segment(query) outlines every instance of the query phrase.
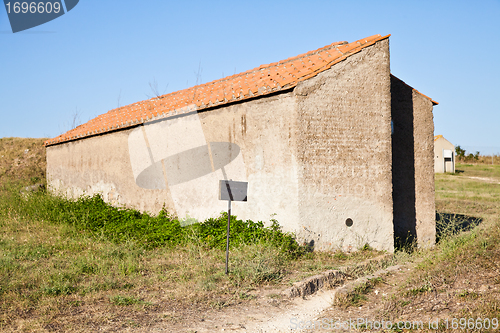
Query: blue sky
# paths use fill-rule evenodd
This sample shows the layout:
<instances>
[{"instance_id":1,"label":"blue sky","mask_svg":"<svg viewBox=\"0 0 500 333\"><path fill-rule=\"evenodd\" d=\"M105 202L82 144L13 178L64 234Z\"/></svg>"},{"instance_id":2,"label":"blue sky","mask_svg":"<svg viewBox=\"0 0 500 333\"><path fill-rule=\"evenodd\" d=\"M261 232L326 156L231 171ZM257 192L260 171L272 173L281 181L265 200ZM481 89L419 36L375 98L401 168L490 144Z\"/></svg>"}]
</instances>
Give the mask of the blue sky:
<instances>
[{"instance_id":1,"label":"blue sky","mask_svg":"<svg viewBox=\"0 0 500 333\"><path fill-rule=\"evenodd\" d=\"M153 94L148 84L156 82L160 93L171 92L209 81L303 53L340 40L352 41L376 34L390 34L391 72L407 83L440 103L434 110L435 134L442 134L453 143L486 153L500 153L500 106L497 98L500 88L500 0L460 1L254 1L250 2L220 1L112 1L80 0L79 4L68 13L46 24L18 33L12 33L4 6L0 8L0 137L54 137L70 129L76 113L82 123L114 108L146 99Z\"/></svg>"}]
</instances>

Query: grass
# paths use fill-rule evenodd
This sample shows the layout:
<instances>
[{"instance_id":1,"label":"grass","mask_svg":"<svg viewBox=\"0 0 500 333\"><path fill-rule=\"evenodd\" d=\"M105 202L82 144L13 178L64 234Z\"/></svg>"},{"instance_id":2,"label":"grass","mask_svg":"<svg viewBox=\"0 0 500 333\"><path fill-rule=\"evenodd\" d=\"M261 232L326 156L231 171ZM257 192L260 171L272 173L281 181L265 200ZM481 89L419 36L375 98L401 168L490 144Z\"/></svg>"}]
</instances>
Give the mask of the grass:
<instances>
[{"instance_id":1,"label":"grass","mask_svg":"<svg viewBox=\"0 0 500 333\"><path fill-rule=\"evenodd\" d=\"M47 139L6 138L0 138L0 185L7 183L5 182L20 184L43 182L45 179L46 161L45 149L42 143Z\"/></svg>"},{"instance_id":2,"label":"grass","mask_svg":"<svg viewBox=\"0 0 500 333\"><path fill-rule=\"evenodd\" d=\"M309 252L289 235L280 231L278 222L268 229L260 222L240 221L233 217L229 275L224 274L225 254L225 216L183 228L177 219L166 212L153 216L136 211L107 206L99 197L81 199L75 202L52 196L43 191L21 194L19 190L25 186L45 181L43 139L0 138L0 264L0 331L12 332L62 331L69 332L92 331L99 327L107 330L136 329L157 323L179 323L193 310L221 309L242 302L254 302L258 288L276 288L268 297L279 300L279 291L297 281L326 270L344 267L344 272L355 279L398 262L419 261L413 276L403 284L397 296L387 301L385 316L389 318L402 318L416 315L411 308L417 304L424 306L431 298L447 303L450 311L446 315L496 318L500 317L500 251L498 245L500 241L500 165L457 164L457 174L436 174L436 209L438 213L438 244L432 250L397 253L393 256L366 264L360 264L383 254L366 247L350 255L340 252ZM371 280L355 289L344 307L356 306L366 301L366 296L380 280ZM446 316L433 310L429 304L428 314Z\"/></svg>"},{"instance_id":3,"label":"grass","mask_svg":"<svg viewBox=\"0 0 500 333\"><path fill-rule=\"evenodd\" d=\"M281 232L277 221L267 229L261 222L241 221L232 216L232 229L229 275L224 274L226 215L183 228L179 221L165 211L154 217L137 211L107 206L100 197L85 198L75 201L53 196L44 191L19 193L24 186L45 181L43 139L27 139L9 138L0 140L3 155L0 191L0 330L29 332L58 330L68 332L91 331L98 327L106 327L110 330L141 327L147 323L178 321L180 317L173 312L209 309L219 309L241 302L250 302L256 297L252 290L264 287L284 288L295 281L325 270L358 263L382 254L367 248L354 254L309 252L295 241L292 235ZM356 276L364 272L353 269L351 273ZM30 155L32 151L38 154L35 158Z\"/></svg>"},{"instance_id":4,"label":"grass","mask_svg":"<svg viewBox=\"0 0 500 333\"><path fill-rule=\"evenodd\" d=\"M420 255L422 259L413 276L406 281L397 295L387 302L385 316L393 320L415 317L415 310L399 306L403 304L418 304L427 315L431 315L435 318L500 318L500 246L500 183L500 165L456 164L457 174L435 174L436 206L438 213L437 227L439 234L438 242L435 248ZM436 311L435 307L447 309L442 311Z\"/></svg>"},{"instance_id":5,"label":"grass","mask_svg":"<svg viewBox=\"0 0 500 333\"><path fill-rule=\"evenodd\" d=\"M373 290L372 280L363 282L344 294L340 293L336 299L335 305L339 306L337 314L349 311L354 316L372 316L393 322L412 322L416 319L426 322L439 320L437 331L446 332L452 327L446 325L446 319L451 323L451 318L464 318L482 321L487 318L497 320L500 316L500 211L500 165L465 164L458 164L456 174L435 174L437 221L437 245L431 249L397 254L407 257L407 261L413 262L414 267L411 271L411 275L389 274L385 277L382 296L376 296ZM391 283L386 285L385 278ZM490 331L483 329L479 331Z\"/></svg>"},{"instance_id":6,"label":"grass","mask_svg":"<svg viewBox=\"0 0 500 333\"><path fill-rule=\"evenodd\" d=\"M27 194L21 194L14 188L5 190L3 203L0 203L0 217L8 218L5 214L27 220L48 221L53 224L69 225L82 232L117 243L130 241L141 244L145 249L151 249L163 246L181 246L191 243L198 243L208 248L224 248L226 237L227 214L223 213L219 218L211 218L203 222L182 227L180 221L163 210L156 217L133 209L118 208L106 204L99 195L92 197L82 197L75 201L52 195L43 191ZM262 222L243 221L231 216L231 246L236 247L244 244L269 243L274 245L289 256L299 256L305 252L306 248L297 244L292 235L281 232L278 222L274 220L270 227L266 228Z\"/></svg>"},{"instance_id":7,"label":"grass","mask_svg":"<svg viewBox=\"0 0 500 333\"><path fill-rule=\"evenodd\" d=\"M383 279L379 277L375 278L369 279L355 286L352 291L348 292L346 295L337 297L334 303L335 305L345 309L351 306L359 306L365 303L369 299L365 296L374 289L378 285L383 282Z\"/></svg>"},{"instance_id":8,"label":"grass","mask_svg":"<svg viewBox=\"0 0 500 333\"><path fill-rule=\"evenodd\" d=\"M19 322L27 324L22 313L28 313L39 321L31 319L25 331L35 331L43 329L45 320L51 321L50 317L56 314L68 315L77 308L99 307L115 316L119 314L112 306L127 307L141 305L132 311L143 313L145 305L163 307L165 302L175 303L180 307L196 304L207 307L230 304L242 292L256 285L279 282L286 274L286 265L290 259L269 243L241 245L231 251L230 276L224 275L224 251L218 248L209 248L205 244L193 242L174 248L168 247L146 248L133 241L116 242L79 230L73 226L26 220L12 217L1 225L2 235L0 242L0 326L7 330L22 330ZM100 325L105 318L97 318L91 322ZM221 298L218 305L214 301L214 294Z\"/></svg>"},{"instance_id":9,"label":"grass","mask_svg":"<svg viewBox=\"0 0 500 333\"><path fill-rule=\"evenodd\" d=\"M477 160L473 158L465 157L467 158L462 158L458 156L456 156L457 162L462 164L471 163L475 164L498 165L500 164L500 155L496 154L497 155L483 155L485 156L479 155Z\"/></svg>"}]
</instances>

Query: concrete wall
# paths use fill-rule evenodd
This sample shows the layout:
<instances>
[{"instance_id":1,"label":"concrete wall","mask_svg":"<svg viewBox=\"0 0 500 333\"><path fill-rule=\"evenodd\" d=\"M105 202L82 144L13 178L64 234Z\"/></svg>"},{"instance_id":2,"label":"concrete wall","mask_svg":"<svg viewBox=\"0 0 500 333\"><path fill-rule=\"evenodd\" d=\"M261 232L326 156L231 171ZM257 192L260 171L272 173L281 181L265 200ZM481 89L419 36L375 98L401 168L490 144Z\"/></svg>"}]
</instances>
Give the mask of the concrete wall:
<instances>
[{"instance_id":1,"label":"concrete wall","mask_svg":"<svg viewBox=\"0 0 500 333\"><path fill-rule=\"evenodd\" d=\"M433 161L434 140L433 105L431 101L414 90L413 93L414 117L414 133L415 143L414 147L415 165L415 196L416 218L416 231L418 246L423 248L427 248L434 245L436 237L435 216L435 189L434 182Z\"/></svg>"},{"instance_id":2,"label":"concrete wall","mask_svg":"<svg viewBox=\"0 0 500 333\"><path fill-rule=\"evenodd\" d=\"M159 212L164 202L171 204L170 193L164 190L150 190L142 188L136 185L129 157L128 138L133 129L128 129L66 143L47 147L47 181L51 191L74 198L84 195L102 194L105 201L117 206L127 205L144 211Z\"/></svg>"},{"instance_id":3,"label":"concrete wall","mask_svg":"<svg viewBox=\"0 0 500 333\"><path fill-rule=\"evenodd\" d=\"M393 135L392 148L393 168L394 231L398 242L412 241L416 238L420 247L427 247L435 244L435 212L434 189L434 178L432 170L433 150L434 139L433 134L433 106L431 101L397 78L391 76Z\"/></svg>"},{"instance_id":4,"label":"concrete wall","mask_svg":"<svg viewBox=\"0 0 500 333\"><path fill-rule=\"evenodd\" d=\"M439 173L450 172L455 173L455 146L450 142L443 137L439 137L434 143L434 167L435 173ZM443 150L452 150L452 161L447 161L445 162L443 154Z\"/></svg>"},{"instance_id":5,"label":"concrete wall","mask_svg":"<svg viewBox=\"0 0 500 333\"><path fill-rule=\"evenodd\" d=\"M374 248L392 251L393 246L391 159L391 124L389 48L388 40L384 40L336 65L331 70L303 83L294 90L297 97L297 145L300 170L299 191L301 224L298 234L321 250L339 247L344 250L355 250L367 243ZM352 226L345 225L348 219L352 220Z\"/></svg>"},{"instance_id":6,"label":"concrete wall","mask_svg":"<svg viewBox=\"0 0 500 333\"><path fill-rule=\"evenodd\" d=\"M300 83L292 90L197 113L193 105L188 113L154 121L129 129L47 147L47 176L50 189L72 197L102 193L105 200L115 205L124 205L157 214L164 204L168 210L182 218L205 219L227 209L227 202L217 200L219 179L230 179L249 182L247 202L234 202L232 211L240 218L267 221L275 217L286 231L295 232L300 240L322 250L335 249L354 250L367 243L376 249L393 251L395 222L403 229L409 227L393 217L393 174L392 161L395 144L391 137L391 109L398 105L391 102L391 80L389 62L389 45L386 39L362 50L317 76ZM413 232L428 238L427 229L415 226L415 218L427 227L431 208L429 202L432 186L428 184L427 155L416 153L413 157ZM413 141L402 150L408 153L414 148L426 150L428 132L432 134L432 108L417 96L411 101L418 106L414 113L415 121L423 121L412 129ZM427 192L416 199L417 188ZM415 136L422 140L422 147L415 143ZM413 118L404 122L414 124Z\"/></svg>"}]
</instances>

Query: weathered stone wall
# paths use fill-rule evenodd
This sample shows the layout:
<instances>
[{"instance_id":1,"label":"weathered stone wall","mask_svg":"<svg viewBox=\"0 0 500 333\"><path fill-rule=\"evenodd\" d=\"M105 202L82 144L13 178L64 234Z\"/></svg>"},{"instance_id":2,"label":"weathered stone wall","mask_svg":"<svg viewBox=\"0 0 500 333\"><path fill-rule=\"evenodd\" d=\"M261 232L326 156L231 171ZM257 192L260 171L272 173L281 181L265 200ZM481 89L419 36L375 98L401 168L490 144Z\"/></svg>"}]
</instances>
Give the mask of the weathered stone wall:
<instances>
[{"instance_id":1,"label":"weathered stone wall","mask_svg":"<svg viewBox=\"0 0 500 333\"><path fill-rule=\"evenodd\" d=\"M391 77L393 132L392 152L393 164L394 231L396 238L399 242L413 241L416 237L419 247L427 247L435 244L435 212L433 163L434 141L433 133L434 129L432 112L433 108L432 102L396 77Z\"/></svg>"},{"instance_id":2,"label":"weathered stone wall","mask_svg":"<svg viewBox=\"0 0 500 333\"><path fill-rule=\"evenodd\" d=\"M391 123L389 49L388 40L384 40L336 65L330 70L300 84L295 90L297 98L297 143L299 170L299 199L300 221L299 235L320 249L340 248L344 250L354 250L367 243L377 249L393 251L391 159Z\"/></svg>"},{"instance_id":3,"label":"weathered stone wall","mask_svg":"<svg viewBox=\"0 0 500 333\"><path fill-rule=\"evenodd\" d=\"M47 147L47 180L49 187L52 191L72 198L76 198L82 195L90 195L101 193L105 201L117 206L124 206L133 207L145 211L158 212L162 207L163 203L169 201L169 193L164 190L148 190L138 187L134 181L129 155L129 151L127 142L131 129L106 134Z\"/></svg>"},{"instance_id":4,"label":"weathered stone wall","mask_svg":"<svg viewBox=\"0 0 500 333\"><path fill-rule=\"evenodd\" d=\"M434 134L433 111L433 105L430 100L414 90L412 95L413 99L414 113L414 133L415 143L414 147L415 165L415 199L416 219L416 234L419 247L427 248L435 244L436 233L435 220L435 198L434 175L433 169L434 163Z\"/></svg>"}]
</instances>

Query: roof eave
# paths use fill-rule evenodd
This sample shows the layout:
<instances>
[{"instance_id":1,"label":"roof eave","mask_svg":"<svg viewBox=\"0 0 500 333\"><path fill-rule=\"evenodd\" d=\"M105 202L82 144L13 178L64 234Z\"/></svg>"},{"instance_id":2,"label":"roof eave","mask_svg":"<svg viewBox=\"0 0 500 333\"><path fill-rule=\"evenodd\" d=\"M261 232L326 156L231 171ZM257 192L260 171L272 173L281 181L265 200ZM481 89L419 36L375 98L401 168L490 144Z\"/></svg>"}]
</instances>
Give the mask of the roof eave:
<instances>
[{"instance_id":1,"label":"roof eave","mask_svg":"<svg viewBox=\"0 0 500 333\"><path fill-rule=\"evenodd\" d=\"M428 96L422 93L405 82L391 73L390 76L396 79L405 85L410 88L417 93L432 102L433 106L438 105L439 103Z\"/></svg>"}]
</instances>

